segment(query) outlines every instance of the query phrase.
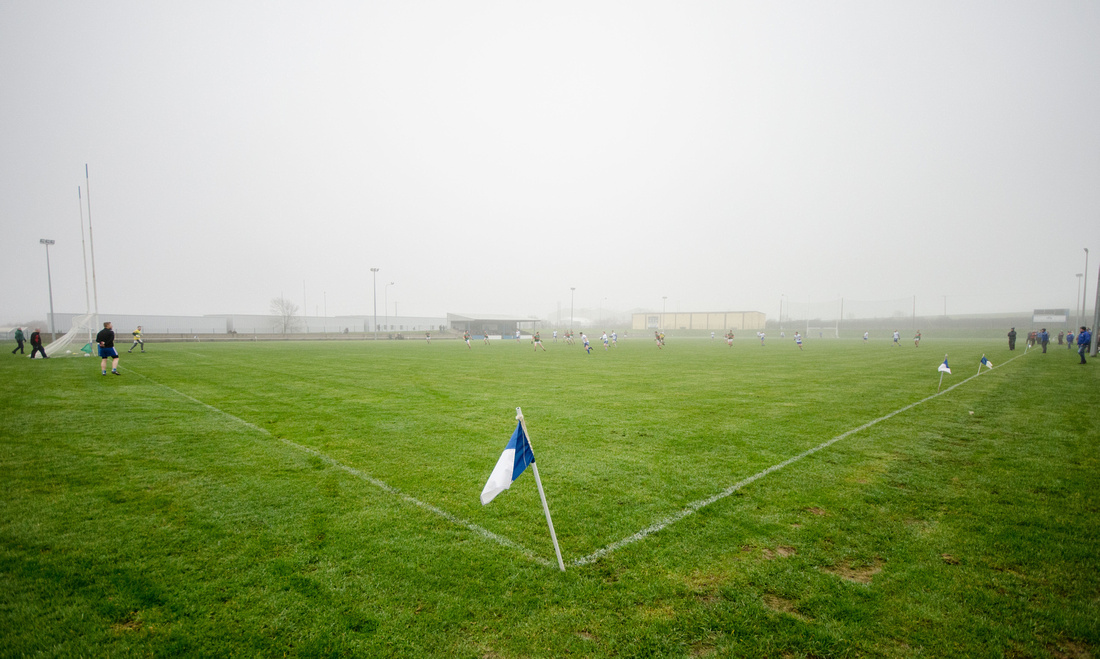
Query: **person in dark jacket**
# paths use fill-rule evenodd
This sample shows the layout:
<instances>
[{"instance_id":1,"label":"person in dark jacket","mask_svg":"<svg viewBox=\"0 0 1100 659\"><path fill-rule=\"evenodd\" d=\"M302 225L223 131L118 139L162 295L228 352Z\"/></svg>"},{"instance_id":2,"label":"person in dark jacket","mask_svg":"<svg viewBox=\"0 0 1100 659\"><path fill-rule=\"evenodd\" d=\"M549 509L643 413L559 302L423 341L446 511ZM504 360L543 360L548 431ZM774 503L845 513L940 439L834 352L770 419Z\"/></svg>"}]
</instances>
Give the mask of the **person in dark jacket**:
<instances>
[{"instance_id":1,"label":"person in dark jacket","mask_svg":"<svg viewBox=\"0 0 1100 659\"><path fill-rule=\"evenodd\" d=\"M1050 338L1049 334L1046 328L1042 328L1038 335L1038 341L1042 347L1042 351L1044 354L1046 353Z\"/></svg>"},{"instance_id":2,"label":"person in dark jacket","mask_svg":"<svg viewBox=\"0 0 1100 659\"><path fill-rule=\"evenodd\" d=\"M1089 351L1091 342L1091 333L1086 327L1082 326L1077 335L1077 339L1078 352L1081 359L1080 364L1083 365L1087 363L1085 357L1086 353Z\"/></svg>"},{"instance_id":3,"label":"person in dark jacket","mask_svg":"<svg viewBox=\"0 0 1100 659\"><path fill-rule=\"evenodd\" d=\"M40 331L37 327L30 337L30 341L32 348L32 352L30 358L34 358L37 352L41 352L43 359L48 357L43 348Z\"/></svg>"},{"instance_id":4,"label":"person in dark jacket","mask_svg":"<svg viewBox=\"0 0 1100 659\"><path fill-rule=\"evenodd\" d=\"M112 323L109 321L103 323L104 328L97 333L96 340L99 347L99 354L101 358L101 367L103 376L107 374L107 364L109 359L112 360L111 367L112 374L116 375L120 375L117 369L119 358L118 352L114 346L115 333L112 328Z\"/></svg>"},{"instance_id":5,"label":"person in dark jacket","mask_svg":"<svg viewBox=\"0 0 1100 659\"><path fill-rule=\"evenodd\" d=\"M13 349L12 354L15 354L17 351L21 354L25 354L24 347L25 337L23 333L22 328L17 327L15 331L14 338L17 342L17 347Z\"/></svg>"},{"instance_id":6,"label":"person in dark jacket","mask_svg":"<svg viewBox=\"0 0 1100 659\"><path fill-rule=\"evenodd\" d=\"M1009 350L1015 350L1016 332L1013 326L1007 336L1008 336Z\"/></svg>"}]
</instances>

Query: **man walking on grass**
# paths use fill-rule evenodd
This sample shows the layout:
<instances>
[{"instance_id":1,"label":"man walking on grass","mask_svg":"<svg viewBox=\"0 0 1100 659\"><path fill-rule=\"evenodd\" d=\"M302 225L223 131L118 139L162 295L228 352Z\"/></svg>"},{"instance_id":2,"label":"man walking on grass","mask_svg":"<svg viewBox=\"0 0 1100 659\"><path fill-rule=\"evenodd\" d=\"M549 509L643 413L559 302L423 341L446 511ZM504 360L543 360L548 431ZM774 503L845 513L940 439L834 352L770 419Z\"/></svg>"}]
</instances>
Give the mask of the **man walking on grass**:
<instances>
[{"instance_id":1,"label":"man walking on grass","mask_svg":"<svg viewBox=\"0 0 1100 659\"><path fill-rule=\"evenodd\" d=\"M115 333L112 328L112 323L108 321L104 323L104 328L97 333L96 340L99 347L99 354L101 358L101 368L103 376L107 374L107 364L109 359L112 359L111 368L112 375L120 375L117 369L119 358L118 353L114 346Z\"/></svg>"},{"instance_id":2,"label":"man walking on grass","mask_svg":"<svg viewBox=\"0 0 1100 659\"><path fill-rule=\"evenodd\" d=\"M1087 363L1085 357L1091 345L1091 334L1086 327L1081 326L1076 338L1077 342L1078 350L1081 359L1080 364L1083 365Z\"/></svg>"},{"instance_id":3,"label":"man walking on grass","mask_svg":"<svg viewBox=\"0 0 1100 659\"><path fill-rule=\"evenodd\" d=\"M25 338L22 329L17 327L15 331L14 338L17 343L17 347L13 349L12 354L18 352L21 354L25 354L24 350L24 346Z\"/></svg>"}]
</instances>

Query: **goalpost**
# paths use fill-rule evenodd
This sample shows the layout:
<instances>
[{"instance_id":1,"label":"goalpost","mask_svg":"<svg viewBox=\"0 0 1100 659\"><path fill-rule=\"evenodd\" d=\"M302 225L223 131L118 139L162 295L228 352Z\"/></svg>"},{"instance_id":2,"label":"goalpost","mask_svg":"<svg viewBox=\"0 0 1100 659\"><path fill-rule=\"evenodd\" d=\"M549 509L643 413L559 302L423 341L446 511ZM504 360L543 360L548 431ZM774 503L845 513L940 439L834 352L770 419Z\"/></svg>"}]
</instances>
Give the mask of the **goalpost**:
<instances>
[{"instance_id":1,"label":"goalpost","mask_svg":"<svg viewBox=\"0 0 1100 659\"><path fill-rule=\"evenodd\" d=\"M839 330L837 325L831 326L820 326L822 327L807 326L805 334L806 338L839 338Z\"/></svg>"},{"instance_id":2,"label":"goalpost","mask_svg":"<svg viewBox=\"0 0 1100 659\"><path fill-rule=\"evenodd\" d=\"M82 353L87 356L94 356L94 337L98 330L97 325L97 315L93 313L74 317L71 326L68 332L45 347L46 354L50 356L73 355L78 355Z\"/></svg>"},{"instance_id":3,"label":"goalpost","mask_svg":"<svg viewBox=\"0 0 1100 659\"><path fill-rule=\"evenodd\" d=\"M84 200L80 187L78 185L78 205L80 212L80 222L86 298L86 314L74 317L69 331L61 337L53 341L44 348L47 355L74 355L95 356L95 337L99 330L98 313L98 298L95 281L94 241L92 235L90 195L90 177L87 163L85 167L86 179L88 219L88 233L89 247L85 248L84 218L83 214ZM89 250L91 255L91 289L89 292L88 271L88 256ZM93 310L90 294L94 297L95 305ZM51 318L51 323L56 319Z\"/></svg>"}]
</instances>

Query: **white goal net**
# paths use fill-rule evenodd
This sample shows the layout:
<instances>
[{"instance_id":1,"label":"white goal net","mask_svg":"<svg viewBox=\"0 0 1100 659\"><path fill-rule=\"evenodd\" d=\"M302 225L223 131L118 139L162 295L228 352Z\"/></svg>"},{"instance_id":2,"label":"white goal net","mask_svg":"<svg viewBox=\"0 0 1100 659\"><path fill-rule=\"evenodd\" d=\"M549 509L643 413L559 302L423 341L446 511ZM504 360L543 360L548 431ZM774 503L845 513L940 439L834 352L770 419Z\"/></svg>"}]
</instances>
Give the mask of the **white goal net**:
<instances>
[{"instance_id":1,"label":"white goal net","mask_svg":"<svg viewBox=\"0 0 1100 659\"><path fill-rule=\"evenodd\" d=\"M80 356L84 354L95 356L94 336L98 331L97 315L93 314L80 315L73 318L71 327L68 332L45 347L46 355L51 356Z\"/></svg>"}]
</instances>

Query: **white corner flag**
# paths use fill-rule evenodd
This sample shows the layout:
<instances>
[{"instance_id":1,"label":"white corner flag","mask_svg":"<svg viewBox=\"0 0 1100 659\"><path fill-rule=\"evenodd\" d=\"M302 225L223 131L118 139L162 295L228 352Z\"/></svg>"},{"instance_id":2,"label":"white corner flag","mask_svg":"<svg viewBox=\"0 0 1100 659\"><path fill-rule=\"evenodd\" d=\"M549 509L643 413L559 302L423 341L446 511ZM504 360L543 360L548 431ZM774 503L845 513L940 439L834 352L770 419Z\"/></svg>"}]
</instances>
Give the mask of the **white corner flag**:
<instances>
[{"instance_id":1,"label":"white corner flag","mask_svg":"<svg viewBox=\"0 0 1100 659\"><path fill-rule=\"evenodd\" d=\"M486 505L500 493L510 488L511 484L521 475L529 464L532 468L553 543L560 571L565 571L564 565L539 474L521 410L517 406L517 425L506 447L493 470L480 496L481 504Z\"/></svg>"},{"instance_id":2,"label":"white corner flag","mask_svg":"<svg viewBox=\"0 0 1100 659\"><path fill-rule=\"evenodd\" d=\"M518 478L529 465L534 463L534 455L522 424L517 421L517 426L491 474L480 496L481 503L485 505L492 501L498 494L510 488L511 484Z\"/></svg>"},{"instance_id":3,"label":"white corner flag","mask_svg":"<svg viewBox=\"0 0 1100 659\"><path fill-rule=\"evenodd\" d=\"M943 374L945 373L950 374L951 372L948 363L947 355L945 353L945 357L943 363L939 366L938 371L940 372L940 376L939 385L937 391L939 391L942 386Z\"/></svg>"}]
</instances>

